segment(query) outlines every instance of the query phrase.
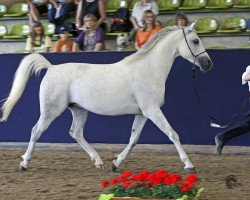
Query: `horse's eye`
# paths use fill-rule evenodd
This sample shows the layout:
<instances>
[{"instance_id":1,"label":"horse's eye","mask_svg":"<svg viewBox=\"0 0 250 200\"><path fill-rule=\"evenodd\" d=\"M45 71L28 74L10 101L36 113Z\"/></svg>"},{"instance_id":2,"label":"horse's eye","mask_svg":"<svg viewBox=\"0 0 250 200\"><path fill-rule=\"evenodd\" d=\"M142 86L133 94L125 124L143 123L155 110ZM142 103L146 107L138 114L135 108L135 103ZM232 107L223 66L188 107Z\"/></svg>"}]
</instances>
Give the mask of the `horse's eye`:
<instances>
[{"instance_id":1,"label":"horse's eye","mask_svg":"<svg viewBox=\"0 0 250 200\"><path fill-rule=\"evenodd\" d=\"M197 45L198 43L199 45L199 40L198 39L194 39L193 42L193 43Z\"/></svg>"}]
</instances>

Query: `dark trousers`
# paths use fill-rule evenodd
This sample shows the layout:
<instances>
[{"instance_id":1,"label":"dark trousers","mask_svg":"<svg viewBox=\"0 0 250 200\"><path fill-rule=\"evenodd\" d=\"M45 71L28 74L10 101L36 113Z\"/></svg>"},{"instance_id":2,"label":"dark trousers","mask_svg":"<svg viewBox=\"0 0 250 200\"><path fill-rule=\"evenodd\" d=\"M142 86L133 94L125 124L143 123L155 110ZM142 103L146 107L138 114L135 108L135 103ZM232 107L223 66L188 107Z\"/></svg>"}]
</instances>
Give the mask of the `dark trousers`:
<instances>
[{"instance_id":1,"label":"dark trousers","mask_svg":"<svg viewBox=\"0 0 250 200\"><path fill-rule=\"evenodd\" d=\"M231 139L250 132L250 113L248 113L248 114L244 120L235 124L234 126L224 132L218 133L217 136L221 139L223 146Z\"/></svg>"},{"instance_id":2,"label":"dark trousers","mask_svg":"<svg viewBox=\"0 0 250 200\"><path fill-rule=\"evenodd\" d=\"M56 19L55 18L56 12L56 8L52 5L51 9L48 10L48 19L50 23L54 23L57 26L61 26L69 16L69 13L75 9L75 5L72 3L66 3L68 4L63 4L61 9L60 10L60 17Z\"/></svg>"}]
</instances>

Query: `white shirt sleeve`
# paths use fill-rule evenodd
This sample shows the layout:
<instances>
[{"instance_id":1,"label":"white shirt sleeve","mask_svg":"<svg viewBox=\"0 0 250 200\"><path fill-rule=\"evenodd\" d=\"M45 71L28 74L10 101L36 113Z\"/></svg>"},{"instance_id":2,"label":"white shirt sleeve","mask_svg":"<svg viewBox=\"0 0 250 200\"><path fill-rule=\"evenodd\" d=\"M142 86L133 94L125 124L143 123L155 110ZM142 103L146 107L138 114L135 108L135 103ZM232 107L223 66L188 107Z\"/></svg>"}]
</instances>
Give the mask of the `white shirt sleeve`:
<instances>
[{"instance_id":1,"label":"white shirt sleeve","mask_svg":"<svg viewBox=\"0 0 250 200\"><path fill-rule=\"evenodd\" d=\"M245 81L245 76L250 73L250 64L246 69L246 70L242 75L242 84L244 84L248 82L249 81Z\"/></svg>"},{"instance_id":2,"label":"white shirt sleeve","mask_svg":"<svg viewBox=\"0 0 250 200\"><path fill-rule=\"evenodd\" d=\"M159 8L157 2L153 1L152 4L152 9L151 9L154 14L157 15L159 14Z\"/></svg>"},{"instance_id":3,"label":"white shirt sleeve","mask_svg":"<svg viewBox=\"0 0 250 200\"><path fill-rule=\"evenodd\" d=\"M136 8L137 8L138 1L137 3L135 3L133 7L131 16L136 17L136 16L137 12L136 14L137 10Z\"/></svg>"}]
</instances>

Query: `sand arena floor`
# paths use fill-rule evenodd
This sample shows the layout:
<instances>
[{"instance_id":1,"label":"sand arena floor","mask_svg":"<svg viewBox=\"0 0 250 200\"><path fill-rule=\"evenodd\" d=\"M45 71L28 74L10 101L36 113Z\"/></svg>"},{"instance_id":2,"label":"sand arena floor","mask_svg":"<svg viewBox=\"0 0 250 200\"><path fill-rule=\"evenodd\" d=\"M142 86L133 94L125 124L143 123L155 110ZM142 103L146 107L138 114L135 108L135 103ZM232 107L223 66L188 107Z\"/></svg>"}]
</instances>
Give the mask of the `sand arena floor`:
<instances>
[{"instance_id":1,"label":"sand arena floor","mask_svg":"<svg viewBox=\"0 0 250 200\"><path fill-rule=\"evenodd\" d=\"M121 165L117 173L111 172L111 162L114 157L125 145L120 145L112 146L104 144L94 144L105 164L105 170L96 169L87 154L79 148L76 144L62 145L46 145L38 144L28 170L23 172L19 168L20 157L25 152L26 144L13 144L0 144L0 200L76 200L80 199L87 200L97 200L99 195L106 192L101 187L101 181L116 177L125 170L128 169L135 173L143 169L154 171L162 168L172 173L178 173L185 175L182 164L177 153L172 145L138 145ZM226 147L224 153L221 157L215 155L214 146L185 146L190 159L198 170L199 181L198 186L206 188L200 200L250 200L250 147ZM233 189L228 189L225 183L225 178L230 175L237 176L239 185Z\"/></svg>"}]
</instances>

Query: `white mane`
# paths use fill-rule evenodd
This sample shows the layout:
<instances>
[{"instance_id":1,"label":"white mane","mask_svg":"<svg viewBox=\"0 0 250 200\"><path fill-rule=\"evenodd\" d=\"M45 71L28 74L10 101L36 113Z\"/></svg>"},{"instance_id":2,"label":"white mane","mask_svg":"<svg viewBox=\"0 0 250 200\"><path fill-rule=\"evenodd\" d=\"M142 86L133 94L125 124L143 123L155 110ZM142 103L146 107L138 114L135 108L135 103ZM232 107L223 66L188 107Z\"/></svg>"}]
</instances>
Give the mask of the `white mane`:
<instances>
[{"instance_id":1,"label":"white mane","mask_svg":"<svg viewBox=\"0 0 250 200\"><path fill-rule=\"evenodd\" d=\"M151 51L162 38L166 36L171 32L179 29L178 28L177 26L173 26L171 27L166 27L162 29L158 32L154 34L152 38L146 42L146 43L142 48L132 55L125 58L123 61L129 62L132 61L139 59L147 55L151 52Z\"/></svg>"}]
</instances>

